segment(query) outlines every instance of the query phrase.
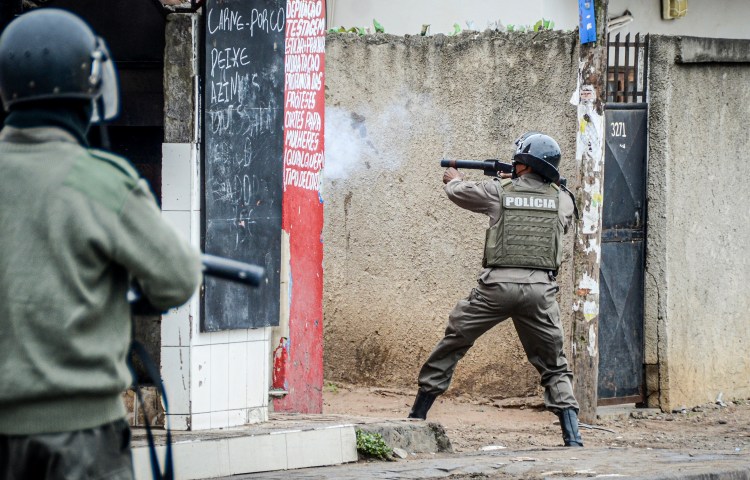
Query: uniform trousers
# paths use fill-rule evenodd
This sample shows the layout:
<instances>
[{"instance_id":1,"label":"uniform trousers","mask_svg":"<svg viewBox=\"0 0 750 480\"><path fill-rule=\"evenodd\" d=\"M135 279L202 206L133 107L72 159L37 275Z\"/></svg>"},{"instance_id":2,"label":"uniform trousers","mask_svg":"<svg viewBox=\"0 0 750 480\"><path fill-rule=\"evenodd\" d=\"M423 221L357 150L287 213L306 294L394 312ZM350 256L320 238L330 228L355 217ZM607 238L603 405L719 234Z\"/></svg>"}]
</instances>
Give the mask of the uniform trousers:
<instances>
[{"instance_id":1,"label":"uniform trousers","mask_svg":"<svg viewBox=\"0 0 750 480\"><path fill-rule=\"evenodd\" d=\"M134 475L130 447L130 428L125 420L118 421L94 428L61 433L26 435L0 435L0 478L6 480L28 480L32 479L57 480L132 480Z\"/></svg>"},{"instance_id":2,"label":"uniform trousers","mask_svg":"<svg viewBox=\"0 0 750 480\"><path fill-rule=\"evenodd\" d=\"M559 289L557 283L499 283L485 284L479 281L468 297L458 302L450 314L444 338L439 342L421 369L418 379L420 390L426 393L440 395L447 390L458 362L481 335L506 319L511 318L528 359L541 375L541 384L544 388L544 401L547 408L555 413L567 408L579 408L572 389L572 375L563 349L564 337L556 295Z\"/></svg>"}]
</instances>

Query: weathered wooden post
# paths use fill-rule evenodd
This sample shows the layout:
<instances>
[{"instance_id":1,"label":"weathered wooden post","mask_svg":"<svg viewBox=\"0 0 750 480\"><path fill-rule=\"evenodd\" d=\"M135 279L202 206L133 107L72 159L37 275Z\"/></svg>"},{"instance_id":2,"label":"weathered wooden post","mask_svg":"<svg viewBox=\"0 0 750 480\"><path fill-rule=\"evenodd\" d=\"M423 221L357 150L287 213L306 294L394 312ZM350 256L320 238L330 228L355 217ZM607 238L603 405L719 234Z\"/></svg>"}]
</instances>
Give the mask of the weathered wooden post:
<instances>
[{"instance_id":1,"label":"weathered wooden post","mask_svg":"<svg viewBox=\"0 0 750 480\"><path fill-rule=\"evenodd\" d=\"M607 60L607 12L608 0L579 0L581 46L580 44L577 100L578 114L576 159L578 163L578 180L577 201L581 215L577 222L574 250L574 284L572 338L572 365L574 373L574 390L580 406L580 419L585 422L593 423L596 418L598 371L598 327L600 294L599 287L599 273L601 257L601 222L604 176L604 165L605 127L604 112Z\"/></svg>"}]
</instances>

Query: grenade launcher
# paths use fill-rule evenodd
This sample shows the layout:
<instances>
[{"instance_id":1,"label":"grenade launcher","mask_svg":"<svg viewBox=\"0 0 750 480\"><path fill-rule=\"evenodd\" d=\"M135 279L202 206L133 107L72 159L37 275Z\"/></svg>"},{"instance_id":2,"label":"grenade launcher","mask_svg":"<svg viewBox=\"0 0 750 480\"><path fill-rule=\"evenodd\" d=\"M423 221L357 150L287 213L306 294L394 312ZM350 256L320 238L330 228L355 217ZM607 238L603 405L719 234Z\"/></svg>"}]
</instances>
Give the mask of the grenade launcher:
<instances>
[{"instance_id":1,"label":"grenade launcher","mask_svg":"<svg viewBox=\"0 0 750 480\"><path fill-rule=\"evenodd\" d=\"M265 278L265 269L260 266L246 263L226 258L206 254L202 254L202 272L204 276L209 276L247 285L253 287L259 287ZM127 299L131 306L132 313L142 315L163 313L151 306L147 299L143 296L139 286L133 282L127 294Z\"/></svg>"},{"instance_id":2,"label":"grenade launcher","mask_svg":"<svg viewBox=\"0 0 750 480\"><path fill-rule=\"evenodd\" d=\"M442 159L440 163L441 167L448 168L452 167L457 169L462 168L467 169L482 170L485 175L495 177L500 173L512 173L513 169L513 164L503 162L493 159L489 159L481 161L465 160L454 160ZM562 187L567 191L567 179L561 176L558 185Z\"/></svg>"},{"instance_id":3,"label":"grenade launcher","mask_svg":"<svg viewBox=\"0 0 750 480\"><path fill-rule=\"evenodd\" d=\"M490 159L481 161L467 160L450 160L444 159L440 163L441 167L450 168L448 167L457 168L483 170L484 174L490 176L496 176L500 173L511 173L513 168L512 164L502 162L498 160Z\"/></svg>"}]
</instances>

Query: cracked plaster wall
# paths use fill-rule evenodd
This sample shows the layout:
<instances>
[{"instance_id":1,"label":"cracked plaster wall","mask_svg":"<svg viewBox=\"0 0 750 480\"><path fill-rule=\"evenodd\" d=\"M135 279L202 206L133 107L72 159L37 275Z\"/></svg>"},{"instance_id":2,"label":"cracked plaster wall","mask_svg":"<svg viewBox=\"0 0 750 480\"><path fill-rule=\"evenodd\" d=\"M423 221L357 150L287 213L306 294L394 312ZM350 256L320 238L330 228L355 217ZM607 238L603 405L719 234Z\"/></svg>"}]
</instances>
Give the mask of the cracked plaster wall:
<instances>
[{"instance_id":1,"label":"cracked plaster wall","mask_svg":"<svg viewBox=\"0 0 750 480\"><path fill-rule=\"evenodd\" d=\"M444 332L447 317L454 304L470 292L480 267L487 217L461 209L450 202L442 190L440 158L511 160L513 140L526 130L541 130L557 138L563 151L562 174L574 179L576 108L568 103L576 84L578 61L576 33L509 34L489 32L446 36L420 37L328 35L326 51L326 166L321 194L325 202L324 273L325 376L329 380L416 389L416 376L421 365ZM527 360L510 321L483 335L458 366L449 393L469 393L502 396L537 395L539 376ZM565 260L560 274L562 315L567 336L570 327L572 279L572 232L565 239ZM466 172L473 179L483 179L482 173Z\"/></svg>"},{"instance_id":2,"label":"cracked plaster wall","mask_svg":"<svg viewBox=\"0 0 750 480\"><path fill-rule=\"evenodd\" d=\"M750 342L747 313L750 308L750 193L745 175L750 158L750 138L747 133L747 122L750 117L750 62L685 64L676 63L682 44L681 37L651 36L649 137L648 228L646 291L646 346L647 382L660 388L660 398L650 398L648 403L669 409L715 401L720 392L725 400L750 397L750 357L746 353Z\"/></svg>"}]
</instances>

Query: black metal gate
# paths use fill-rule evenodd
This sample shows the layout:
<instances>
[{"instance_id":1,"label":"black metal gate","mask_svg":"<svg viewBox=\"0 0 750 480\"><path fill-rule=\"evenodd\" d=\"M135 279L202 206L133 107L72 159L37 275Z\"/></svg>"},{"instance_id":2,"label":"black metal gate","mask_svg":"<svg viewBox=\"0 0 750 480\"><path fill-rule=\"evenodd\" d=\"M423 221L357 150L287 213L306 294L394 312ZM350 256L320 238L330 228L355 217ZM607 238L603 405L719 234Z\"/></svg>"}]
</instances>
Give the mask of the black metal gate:
<instances>
[{"instance_id":1,"label":"black metal gate","mask_svg":"<svg viewBox=\"0 0 750 480\"><path fill-rule=\"evenodd\" d=\"M645 230L645 207L647 116L646 103L632 104L608 104L605 114L606 135L602 245L600 270L599 365L598 392L599 404L640 403L644 395L644 378L643 355L644 348L643 329Z\"/></svg>"},{"instance_id":2,"label":"black metal gate","mask_svg":"<svg viewBox=\"0 0 750 480\"><path fill-rule=\"evenodd\" d=\"M647 117L649 37L638 34L622 37L617 34L608 37L607 100L605 114L606 138L600 275L599 358L598 394L599 404L640 403L644 398L644 324L643 320L645 253L645 192L647 168Z\"/></svg>"}]
</instances>

